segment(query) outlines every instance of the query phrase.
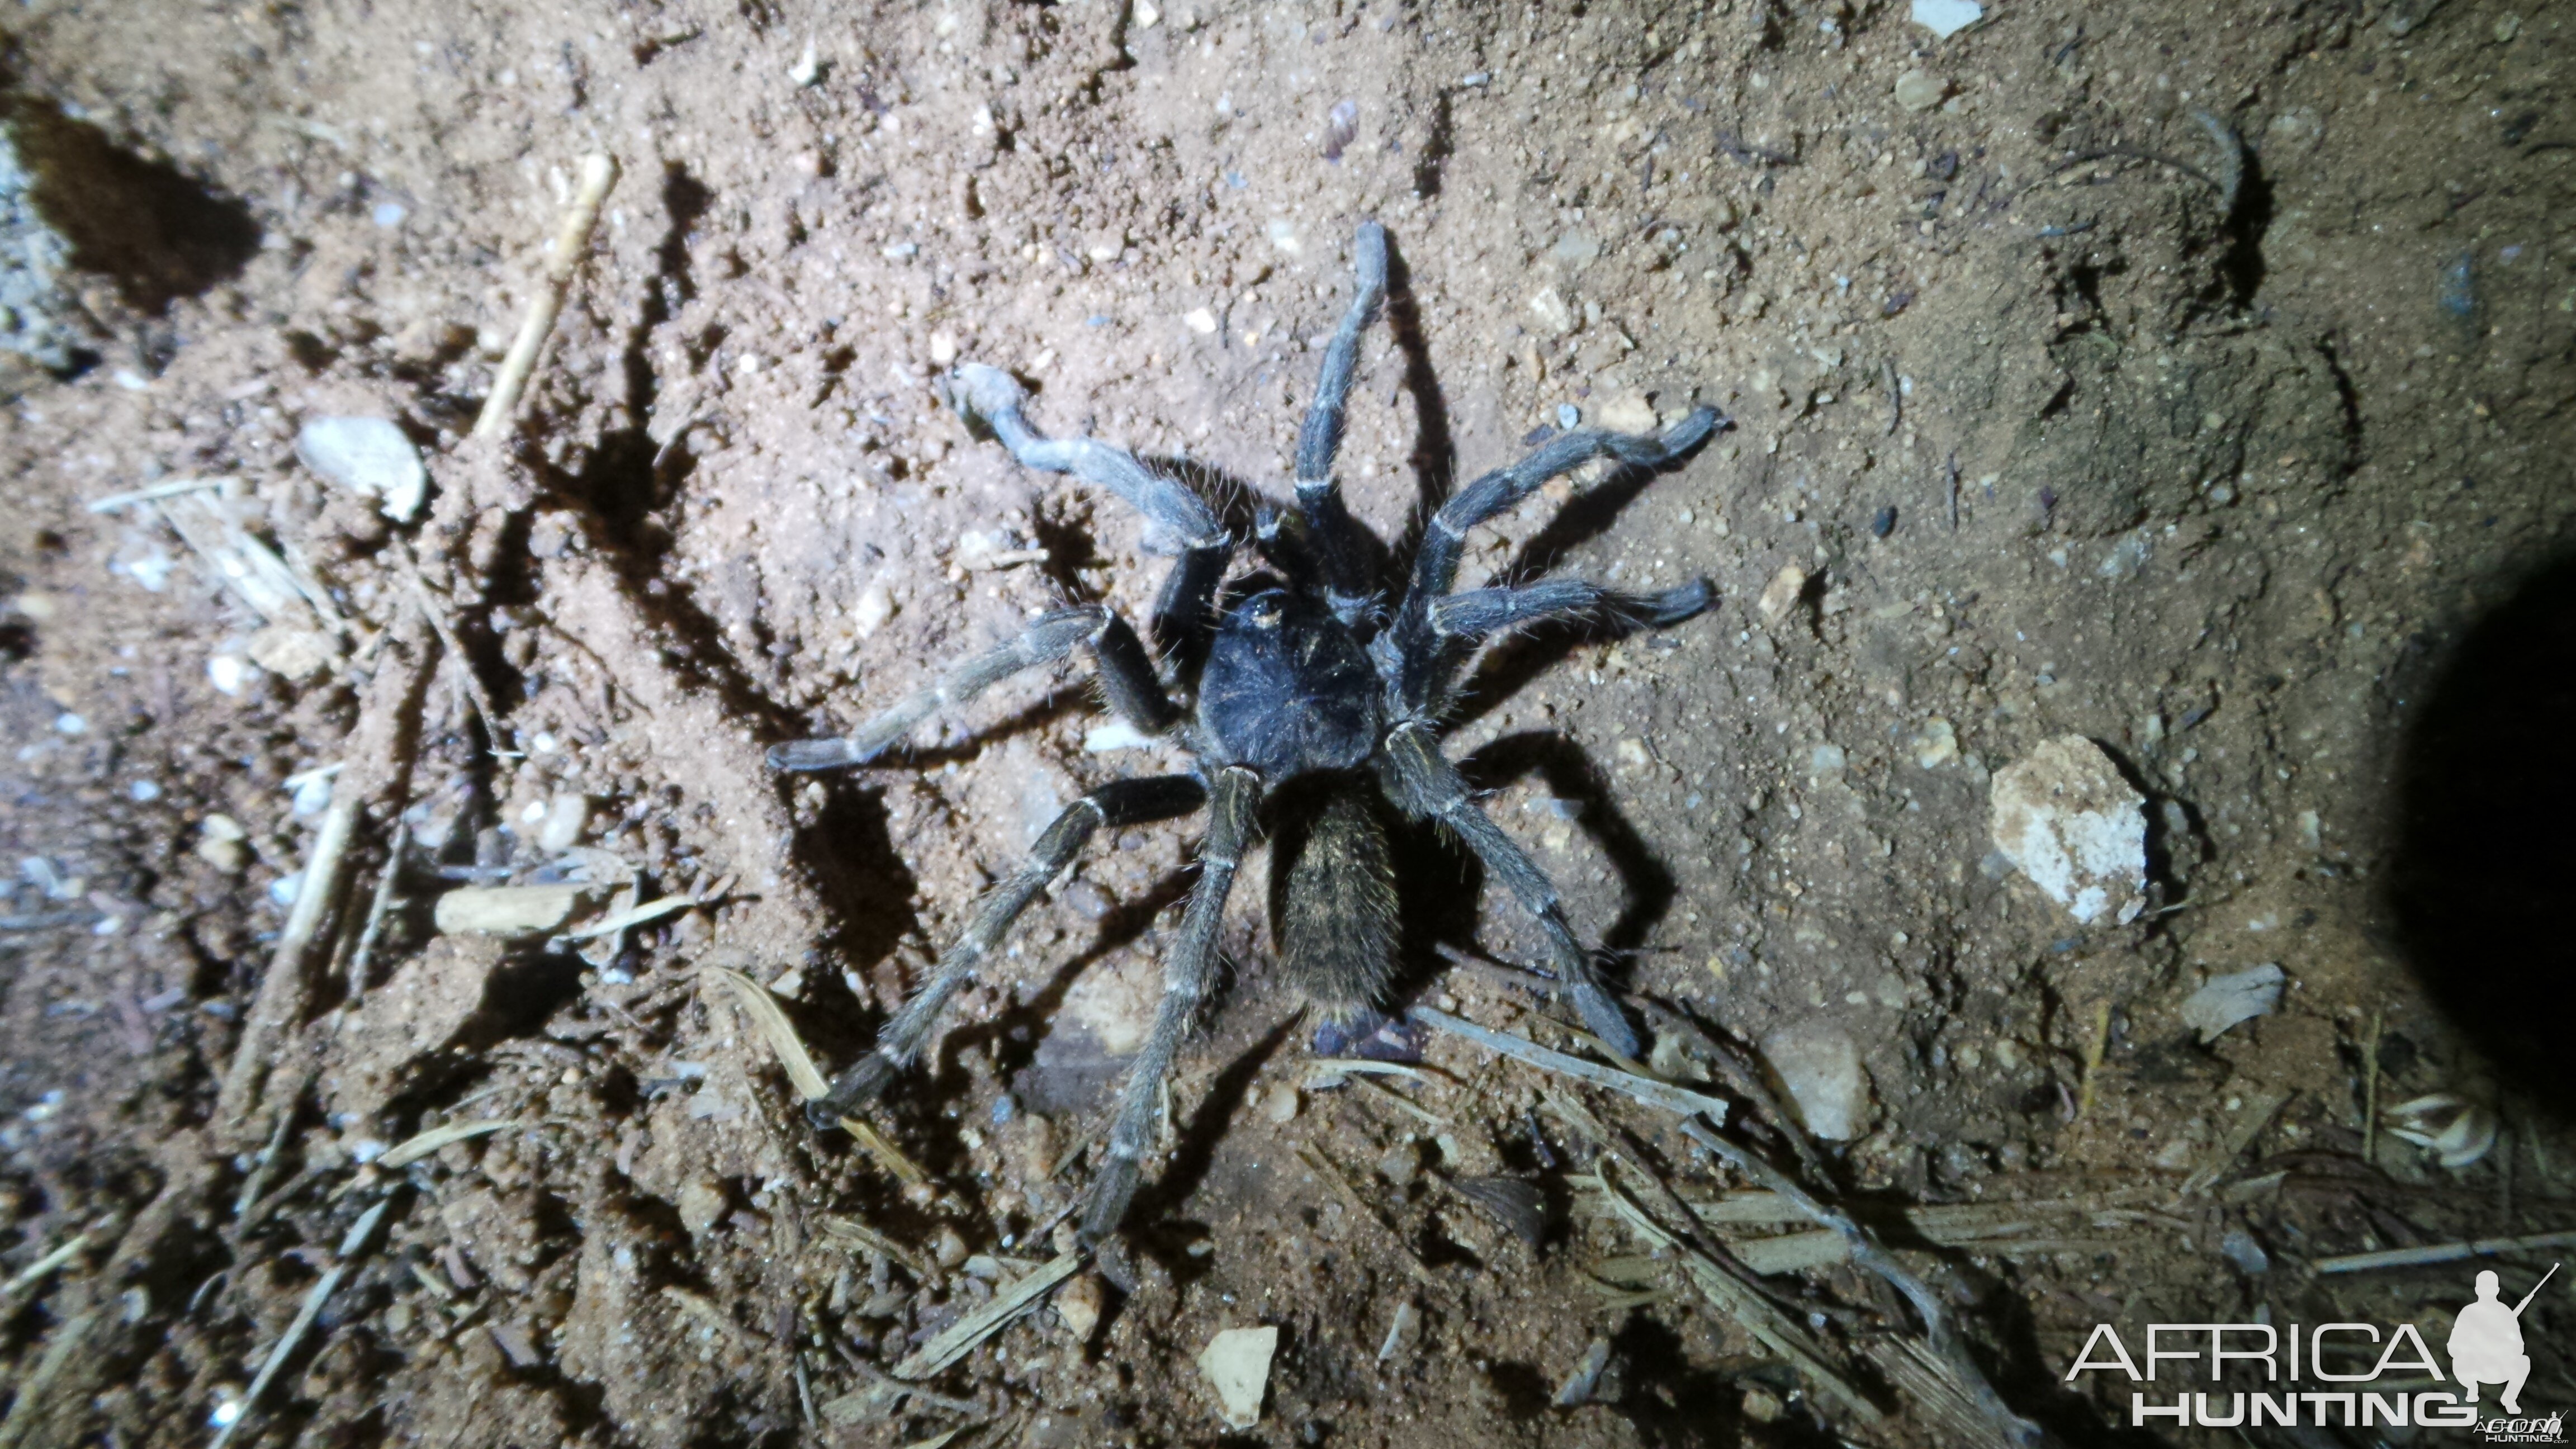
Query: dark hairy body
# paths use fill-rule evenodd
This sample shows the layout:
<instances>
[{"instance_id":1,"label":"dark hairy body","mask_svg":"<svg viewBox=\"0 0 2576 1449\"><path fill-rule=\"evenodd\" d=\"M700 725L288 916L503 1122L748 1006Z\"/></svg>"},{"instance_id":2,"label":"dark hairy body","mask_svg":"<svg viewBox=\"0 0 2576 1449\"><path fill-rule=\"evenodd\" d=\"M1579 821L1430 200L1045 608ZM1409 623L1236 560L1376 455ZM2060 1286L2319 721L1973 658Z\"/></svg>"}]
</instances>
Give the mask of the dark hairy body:
<instances>
[{"instance_id":1,"label":"dark hairy body","mask_svg":"<svg viewBox=\"0 0 2576 1449\"><path fill-rule=\"evenodd\" d=\"M1273 895L1281 964L1319 1009L1338 1022L1362 1021L1381 1006L1397 961L1397 898L1382 805L1450 831L1542 926L1552 974L1592 1031L1615 1050L1634 1055L1638 1039L1536 863L1484 813L1437 738L1463 668L1483 642L1533 622L1577 616L1659 627L1699 614L1713 598L1705 580L1654 595L1624 595L1576 578L1453 591L1465 535L1556 477L1596 460L1651 469L1679 460L1725 421L1702 407L1658 438L1576 429L1462 488L1431 516L1399 588L1372 576L1373 551L1330 476L1361 337L1385 294L1386 237L1373 221L1358 231L1354 299L1326 350L1316 396L1300 433L1292 506L1261 505L1249 541L1267 570L1236 578L1229 571L1241 546L1205 500L1122 451L1088 438L1046 439L1024 421L1022 387L1002 370L964 363L949 378L954 404L1029 467L1069 474L1117 495L1144 515L1148 548L1176 556L1150 623L1156 651L1108 607L1089 603L1052 611L1003 648L962 662L937 684L885 710L848 737L791 742L770 751L774 767L802 771L866 763L901 742L918 723L1021 671L1087 653L1110 709L1142 733L1176 737L1197 763L1186 773L1111 782L1072 804L1041 837L1022 867L986 897L921 989L884 1025L876 1046L809 1109L823 1126L881 1095L927 1042L940 1013L1029 904L1101 828L1208 812L1198 874L1169 956L1156 1021L1130 1073L1080 1232L1090 1242L1114 1233L1134 1195L1159 1108L1161 1085L1218 976L1218 928L1265 801L1276 801Z\"/></svg>"}]
</instances>

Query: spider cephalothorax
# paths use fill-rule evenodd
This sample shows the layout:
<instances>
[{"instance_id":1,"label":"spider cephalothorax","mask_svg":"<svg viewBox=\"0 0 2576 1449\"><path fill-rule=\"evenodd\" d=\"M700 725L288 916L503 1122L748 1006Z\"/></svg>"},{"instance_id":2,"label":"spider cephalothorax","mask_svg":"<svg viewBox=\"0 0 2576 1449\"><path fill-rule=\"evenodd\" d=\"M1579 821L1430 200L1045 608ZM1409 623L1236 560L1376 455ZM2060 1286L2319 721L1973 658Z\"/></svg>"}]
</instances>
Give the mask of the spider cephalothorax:
<instances>
[{"instance_id":1,"label":"spider cephalothorax","mask_svg":"<svg viewBox=\"0 0 2576 1449\"><path fill-rule=\"evenodd\" d=\"M1465 534L1558 476L1599 458L1644 468L1665 465L1713 434L1723 420L1701 407L1659 438L1576 429L1552 438L1520 462L1477 478L1430 517L1401 586L1371 576L1374 554L1330 477L1360 339L1384 295L1388 258L1383 230L1372 221L1358 230L1356 295L1326 350L1316 397L1300 433L1293 507L1260 506L1253 541L1269 572L1229 581L1238 542L1200 496L1092 438L1045 439L1021 416L1026 394L1007 372L965 363L948 378L951 399L971 424L988 428L1022 464L1103 486L1145 515L1148 547L1178 555L1151 622L1162 667L1123 618L1097 603L1053 610L1004 647L958 664L935 686L894 705L848 737L781 744L769 756L778 769L821 769L873 760L939 709L962 704L1010 675L1087 651L1111 709L1139 731L1173 735L1197 762L1189 773L1110 782L1074 803L1042 834L1026 864L983 900L924 986L886 1024L875 1047L812 1108L825 1125L877 1096L923 1046L942 1009L1035 897L1098 830L1208 810L1210 820L1153 1028L1131 1071L1081 1231L1088 1242L1113 1233L1135 1191L1166 1074L1218 972L1219 923L1264 800L1277 800L1273 894L1282 966L1326 1014L1346 1022L1375 1009L1392 973L1398 936L1394 880L1379 803L1452 832L1541 924L1555 978L1602 1041L1632 1056L1639 1043L1538 867L1482 810L1437 739L1461 667L1482 640L1542 619L1588 616L1661 626L1698 614L1712 598L1705 580L1651 596L1621 595L1576 579L1452 592Z\"/></svg>"}]
</instances>

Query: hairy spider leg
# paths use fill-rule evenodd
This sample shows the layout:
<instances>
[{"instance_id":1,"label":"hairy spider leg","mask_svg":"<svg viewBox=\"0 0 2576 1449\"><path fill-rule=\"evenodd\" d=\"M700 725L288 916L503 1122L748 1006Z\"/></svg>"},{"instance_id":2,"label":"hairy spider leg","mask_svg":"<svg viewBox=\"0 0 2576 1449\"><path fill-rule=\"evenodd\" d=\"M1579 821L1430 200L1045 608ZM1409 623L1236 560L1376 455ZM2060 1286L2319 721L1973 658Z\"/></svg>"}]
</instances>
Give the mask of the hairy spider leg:
<instances>
[{"instance_id":1,"label":"hairy spider leg","mask_svg":"<svg viewBox=\"0 0 2576 1449\"><path fill-rule=\"evenodd\" d=\"M1301 427L1295 465L1295 495L1313 551L1324 571L1330 604L1346 625L1356 621L1373 595L1359 524L1349 513L1331 471L1342 439L1346 403L1354 381L1359 338L1375 317L1385 295L1388 270L1387 240L1383 228L1373 220L1361 224L1354 243L1356 277L1352 301L1326 348L1314 396Z\"/></svg>"},{"instance_id":2,"label":"hairy spider leg","mask_svg":"<svg viewBox=\"0 0 2576 1449\"><path fill-rule=\"evenodd\" d=\"M1148 626L1166 658L1199 638L1212 624L1215 596L1235 544L1211 506L1180 481L1150 471L1130 453L1088 437L1049 439L1032 428L1021 413L1028 394L1008 372L984 364L960 363L952 372L951 400L969 423L986 426L1022 465L1042 471L1065 473L1105 488L1142 514L1147 524L1145 542L1149 551L1178 554Z\"/></svg>"},{"instance_id":3,"label":"hairy spider leg","mask_svg":"<svg viewBox=\"0 0 2576 1449\"><path fill-rule=\"evenodd\" d=\"M898 743L925 719L942 710L964 705L992 686L1023 671L1062 660L1079 647L1092 655L1101 689L1113 710L1141 731L1157 735L1178 720L1179 712L1157 679L1151 659L1132 628L1106 605L1083 605L1047 612L1006 645L955 664L936 684L912 694L864 723L851 736L788 742L772 747L766 756L772 768L792 771L815 770L865 763Z\"/></svg>"},{"instance_id":4,"label":"hairy spider leg","mask_svg":"<svg viewBox=\"0 0 2576 1449\"><path fill-rule=\"evenodd\" d=\"M1552 882L1523 849L1482 810L1455 765L1443 755L1429 723L1405 721L1391 729L1385 745L1389 790L1399 807L1415 818L1433 821L1449 829L1493 872L1543 928L1557 975L1590 1030L1614 1052L1634 1058L1642 1045L1572 930Z\"/></svg>"},{"instance_id":5,"label":"hairy spider leg","mask_svg":"<svg viewBox=\"0 0 2576 1449\"><path fill-rule=\"evenodd\" d=\"M1651 468L1664 467L1709 437L1723 421L1715 409L1702 407L1658 438L1585 429L1561 434L1517 462L1481 476L1443 505L1433 516L1416 557L1413 576L1392 626L1394 650L1403 675L1398 681L1397 698L1409 708L1418 709L1430 698L1442 654L1431 620L1433 604L1453 589L1466 533L1527 497L1551 479L1598 458L1609 457L1624 465Z\"/></svg>"},{"instance_id":6,"label":"hairy spider leg","mask_svg":"<svg viewBox=\"0 0 2576 1449\"><path fill-rule=\"evenodd\" d=\"M1218 938L1223 914L1254 826L1261 790L1259 774L1238 764L1217 770L1209 795L1209 825L1200 855L1200 874L1186 907L1178 938L1166 960L1163 991L1153 1027L1130 1072L1080 1230L1082 1241L1093 1245L1115 1232L1138 1188L1144 1155L1156 1139L1162 1086L1180 1046L1217 979L1219 963Z\"/></svg>"},{"instance_id":7,"label":"hairy spider leg","mask_svg":"<svg viewBox=\"0 0 2576 1449\"><path fill-rule=\"evenodd\" d=\"M1653 594L1622 593L1582 579L1547 579L1516 587L1495 587L1457 592L1432 602L1429 623L1444 656L1436 668L1419 673L1422 698L1398 701L1407 712L1439 716L1449 703L1450 683L1471 646L1499 633L1557 618L1592 618L1634 627L1661 628L1680 623L1706 610L1715 599L1714 586L1706 578Z\"/></svg>"},{"instance_id":8,"label":"hairy spider leg","mask_svg":"<svg viewBox=\"0 0 2576 1449\"><path fill-rule=\"evenodd\" d=\"M884 1025L871 1051L836 1079L827 1094L808 1105L809 1120L822 1129L880 1096L896 1074L913 1061L948 1002L999 944L1019 916L1054 877L1071 863L1098 829L1170 819L1193 812L1207 799L1204 787L1190 775L1170 775L1115 781L1096 789L1067 807L1039 838L1020 868L982 899L962 933L940 957L931 976Z\"/></svg>"}]
</instances>

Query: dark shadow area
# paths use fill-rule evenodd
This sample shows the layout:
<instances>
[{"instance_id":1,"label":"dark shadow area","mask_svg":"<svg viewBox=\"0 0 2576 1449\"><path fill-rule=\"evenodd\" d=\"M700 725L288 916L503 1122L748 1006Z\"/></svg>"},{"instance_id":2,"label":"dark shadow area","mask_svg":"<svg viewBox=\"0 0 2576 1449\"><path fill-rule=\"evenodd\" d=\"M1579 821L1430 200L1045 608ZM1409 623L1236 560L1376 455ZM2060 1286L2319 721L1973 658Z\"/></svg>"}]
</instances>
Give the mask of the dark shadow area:
<instances>
[{"instance_id":1,"label":"dark shadow area","mask_svg":"<svg viewBox=\"0 0 2576 1449\"><path fill-rule=\"evenodd\" d=\"M1664 1449L1697 1449L1740 1444L1744 1441L1743 1386L1735 1376L1692 1361L1683 1340L1673 1329L1644 1314L1630 1315L1611 1339L1612 1371L1604 1371L1604 1387L1622 1391L1600 1395L1633 1423L1640 1443Z\"/></svg>"},{"instance_id":2,"label":"dark shadow area","mask_svg":"<svg viewBox=\"0 0 2576 1449\"><path fill-rule=\"evenodd\" d=\"M2249 147L2241 151L2241 171L2234 208L2224 222L2225 247L2218 264L2218 272L2226 287L2229 301L2240 309L2250 307L2267 276L2267 265L2261 246L2275 212L2274 183L2264 174L2258 155Z\"/></svg>"},{"instance_id":3,"label":"dark shadow area","mask_svg":"<svg viewBox=\"0 0 2576 1449\"><path fill-rule=\"evenodd\" d=\"M1412 396L1416 418L1416 448L1410 460L1417 482L1417 501L1403 533L1389 551L1383 577L1400 593L1400 579L1409 570L1431 516L1455 489L1456 449L1443 392L1432 363L1419 303L1411 285L1410 267L1402 249L1390 236L1385 319L1404 361L1402 387Z\"/></svg>"},{"instance_id":4,"label":"dark shadow area","mask_svg":"<svg viewBox=\"0 0 2576 1449\"><path fill-rule=\"evenodd\" d=\"M1572 742L1552 732L1527 732L1499 737L1459 762L1462 772L1477 791L1493 791L1526 775L1538 774L1554 797L1575 802L1580 807L1579 826L1607 856L1628 897L1617 920L1601 930L1596 940L1610 952L1632 951L1646 943L1676 894L1673 879L1635 829L1616 808L1611 786ZM1576 921L1577 936L1591 936L1586 922Z\"/></svg>"},{"instance_id":5,"label":"dark shadow area","mask_svg":"<svg viewBox=\"0 0 2576 1449\"><path fill-rule=\"evenodd\" d=\"M2564 1035L2576 1012L2576 938L2567 928L2565 907L2576 871L2576 835L2566 825L2576 810L2576 776L2566 745L2576 734L2576 553L2562 553L2536 570L2460 639L2420 707L2403 745L2399 770L2398 835L2386 890L2411 969L2449 1020L2515 1086L2562 1119L2576 1115L2576 1076L2565 1070Z\"/></svg>"},{"instance_id":6,"label":"dark shadow area","mask_svg":"<svg viewBox=\"0 0 2576 1449\"><path fill-rule=\"evenodd\" d=\"M32 197L42 218L71 244L73 267L114 278L123 301L146 315L160 315L175 299L194 296L239 275L261 245L262 233L248 208L165 163L148 161L116 146L97 128L72 119L50 104L20 99L0 102L0 118L9 124L23 163L33 175Z\"/></svg>"}]
</instances>

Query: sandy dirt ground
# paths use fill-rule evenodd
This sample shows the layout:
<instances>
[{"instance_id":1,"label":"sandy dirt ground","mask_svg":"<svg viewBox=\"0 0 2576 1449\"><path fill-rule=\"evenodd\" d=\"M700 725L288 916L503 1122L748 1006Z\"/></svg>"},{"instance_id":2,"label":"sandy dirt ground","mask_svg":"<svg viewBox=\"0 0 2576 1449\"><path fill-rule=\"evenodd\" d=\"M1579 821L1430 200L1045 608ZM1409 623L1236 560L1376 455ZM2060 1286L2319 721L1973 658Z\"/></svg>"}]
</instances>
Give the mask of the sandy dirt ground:
<instances>
[{"instance_id":1,"label":"sandy dirt ground","mask_svg":"<svg viewBox=\"0 0 2576 1449\"><path fill-rule=\"evenodd\" d=\"M1637 591L1711 580L1715 607L1668 630L1538 629L1479 660L1446 745L1628 994L1658 1074L1731 1103L1732 1134L1879 1227L2008 1407L2066 1443L2236 1442L2235 1432L2129 1428L2127 1381L2065 1374L2098 1323L2414 1321L2438 1344L2470 1265L2322 1272L2336 1255L2575 1229L2567 741L2576 722L2576 17L2530 0L1993 0L1982 24L1940 39L1897 4L1016 3L543 5L26 0L0 16L0 95L40 223L69 240L53 354L11 363L0 419L0 1445L364 1444L1909 1444L1995 1441L1906 1300L1655 1108L1432 1031L1376 1039L1404 1073L1319 1067L1316 1020L1274 968L1263 848L1222 927L1229 980L1173 1073L1162 1134L1125 1232L945 1369L892 1378L1060 1255L1179 930L1200 824L1113 828L1033 906L870 1122L881 1146L814 1129L733 976L766 989L827 1074L845 1067L1052 817L1088 789L1183 757L1114 740L1078 669L1023 674L861 769L782 777L764 748L846 728L1069 599L1147 616L1169 563L1108 493L1018 466L942 400L956 361L1012 370L1037 427L1116 442L1218 499L1279 496L1364 219L1392 238L1395 296L1362 343L1340 476L1352 511L1404 557L1437 500L1568 426L1655 430L1709 404L1732 425L1671 469L1562 479L1470 537L1463 584L1557 570ZM1425 1006L1593 1060L1531 918L1451 840L1399 831L1405 962L1388 1007ZM2144 892L2082 921L1996 847L1992 817L2026 761L2084 760L2146 819ZM497 438L469 437L590 154L622 166L525 400ZM403 520L298 460L298 435L324 417L389 419L428 463L428 498ZM1279 1330L1250 1427L1229 1428L1199 1356L1223 1330ZM2536 1405L2576 1402L2566 1274L2524 1316ZM2270 966L2271 1009L2206 1039L2196 991ZM453 892L553 885L516 937L467 928ZM2516 1298L2563 1246L2494 1257ZM1790 1079L1810 1145L1745 1061ZM2438 1441L2382 1428L2258 1443ZM192 480L221 483L95 512L94 500ZM652 920L567 939L644 901Z\"/></svg>"}]
</instances>

